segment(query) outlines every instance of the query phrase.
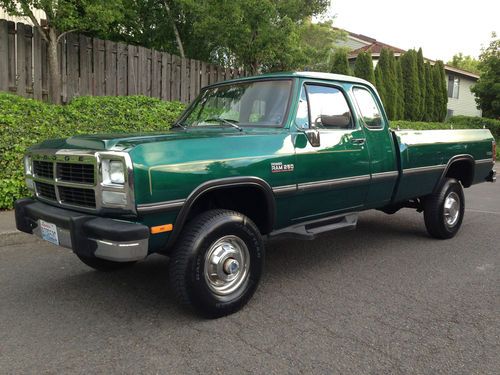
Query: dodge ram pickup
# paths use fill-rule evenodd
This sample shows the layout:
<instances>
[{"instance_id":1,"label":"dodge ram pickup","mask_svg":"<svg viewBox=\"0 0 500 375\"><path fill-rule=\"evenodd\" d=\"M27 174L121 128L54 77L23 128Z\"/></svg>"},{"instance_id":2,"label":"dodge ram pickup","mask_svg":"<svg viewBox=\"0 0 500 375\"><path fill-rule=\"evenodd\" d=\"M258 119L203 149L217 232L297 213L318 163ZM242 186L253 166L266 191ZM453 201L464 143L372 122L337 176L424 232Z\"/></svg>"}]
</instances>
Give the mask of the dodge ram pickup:
<instances>
[{"instance_id":1,"label":"dodge ram pickup","mask_svg":"<svg viewBox=\"0 0 500 375\"><path fill-rule=\"evenodd\" d=\"M146 134L86 135L45 141L29 149L24 160L26 183L33 197L18 200L15 205L17 229L71 250L87 265L101 271L117 270L129 266L153 253L168 255L170 283L180 301L206 317L220 317L237 311L251 298L261 278L265 254L265 240L280 236L310 239L325 231L355 228L359 211L376 209L392 214L406 206L422 212L428 235L440 239L451 238L458 232L464 216L464 188L486 181L495 181L495 142L489 130L391 130L379 96L371 83L349 76L309 72L305 73L278 73L237 79L207 86L174 124L166 124L166 132Z\"/></svg>"}]
</instances>

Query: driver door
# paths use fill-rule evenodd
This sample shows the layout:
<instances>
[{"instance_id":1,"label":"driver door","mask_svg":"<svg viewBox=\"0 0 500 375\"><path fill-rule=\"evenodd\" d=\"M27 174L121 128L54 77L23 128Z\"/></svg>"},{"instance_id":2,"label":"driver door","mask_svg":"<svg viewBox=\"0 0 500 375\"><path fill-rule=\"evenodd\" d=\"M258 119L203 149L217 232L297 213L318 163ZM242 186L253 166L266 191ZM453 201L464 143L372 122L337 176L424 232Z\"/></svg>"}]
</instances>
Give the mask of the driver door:
<instances>
[{"instance_id":1,"label":"driver door","mask_svg":"<svg viewBox=\"0 0 500 375\"><path fill-rule=\"evenodd\" d=\"M309 82L302 86L298 110L296 118L295 147L296 159L295 168L298 188L298 192L292 205L294 221L306 221L347 211L354 211L363 208L369 187L370 177L370 166L364 131L361 127L357 127L352 108L342 87L323 83ZM319 135L319 145L313 146L303 130L312 130Z\"/></svg>"}]
</instances>

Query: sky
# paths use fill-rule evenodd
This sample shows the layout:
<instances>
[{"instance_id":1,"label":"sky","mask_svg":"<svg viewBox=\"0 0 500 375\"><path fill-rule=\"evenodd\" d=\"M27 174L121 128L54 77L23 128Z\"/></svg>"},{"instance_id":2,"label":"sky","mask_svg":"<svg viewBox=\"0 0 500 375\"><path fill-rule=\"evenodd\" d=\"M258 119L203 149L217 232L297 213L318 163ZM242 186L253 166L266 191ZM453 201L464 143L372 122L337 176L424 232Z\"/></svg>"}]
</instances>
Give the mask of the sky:
<instances>
[{"instance_id":1,"label":"sky","mask_svg":"<svg viewBox=\"0 0 500 375\"><path fill-rule=\"evenodd\" d=\"M328 16L334 16L334 26L371 37L388 44L404 49L418 48L422 47L425 57L430 59L448 61L458 52L476 57L480 54L481 45L489 45L492 30L500 36L500 0L420 0L416 1L400 0L332 0Z\"/></svg>"}]
</instances>

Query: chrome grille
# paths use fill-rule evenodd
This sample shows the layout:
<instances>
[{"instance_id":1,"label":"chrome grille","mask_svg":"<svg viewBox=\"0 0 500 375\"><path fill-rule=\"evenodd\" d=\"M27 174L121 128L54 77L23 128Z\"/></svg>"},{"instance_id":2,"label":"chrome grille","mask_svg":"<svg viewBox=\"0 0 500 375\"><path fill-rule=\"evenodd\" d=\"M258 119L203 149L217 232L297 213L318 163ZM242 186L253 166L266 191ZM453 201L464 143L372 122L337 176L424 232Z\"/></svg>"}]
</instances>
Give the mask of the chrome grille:
<instances>
[{"instance_id":1,"label":"chrome grille","mask_svg":"<svg viewBox=\"0 0 500 375\"><path fill-rule=\"evenodd\" d=\"M36 183L35 181L36 190L38 195L44 198L56 201L57 199L56 197L55 186L53 185L37 181Z\"/></svg>"},{"instance_id":2,"label":"chrome grille","mask_svg":"<svg viewBox=\"0 0 500 375\"><path fill-rule=\"evenodd\" d=\"M62 181L86 184L95 184L95 176L94 165L90 164L59 163L57 163L56 166L57 174L57 178Z\"/></svg>"},{"instance_id":3,"label":"chrome grille","mask_svg":"<svg viewBox=\"0 0 500 375\"><path fill-rule=\"evenodd\" d=\"M120 151L108 151L98 152L90 150L42 150L28 153L32 161L31 172L26 173L28 188L32 186L36 196L40 200L66 208L86 212L99 212L106 209L120 209L126 212L136 213L133 186L133 165L128 153ZM99 171L102 160L118 160L123 162L126 168L125 182L123 185L117 184L111 184L103 180ZM125 193L126 199L126 204L120 203L103 202L103 192L116 191Z\"/></svg>"},{"instance_id":4,"label":"chrome grille","mask_svg":"<svg viewBox=\"0 0 500 375\"><path fill-rule=\"evenodd\" d=\"M63 203L85 207L92 208L96 207L95 193L93 189L89 189L79 188L64 186L58 186L58 189L61 202Z\"/></svg>"},{"instance_id":5,"label":"chrome grille","mask_svg":"<svg viewBox=\"0 0 500 375\"><path fill-rule=\"evenodd\" d=\"M53 169L53 162L48 161L44 161L37 160L33 161L33 171L35 175L36 176L42 178L53 179L54 178Z\"/></svg>"}]
</instances>

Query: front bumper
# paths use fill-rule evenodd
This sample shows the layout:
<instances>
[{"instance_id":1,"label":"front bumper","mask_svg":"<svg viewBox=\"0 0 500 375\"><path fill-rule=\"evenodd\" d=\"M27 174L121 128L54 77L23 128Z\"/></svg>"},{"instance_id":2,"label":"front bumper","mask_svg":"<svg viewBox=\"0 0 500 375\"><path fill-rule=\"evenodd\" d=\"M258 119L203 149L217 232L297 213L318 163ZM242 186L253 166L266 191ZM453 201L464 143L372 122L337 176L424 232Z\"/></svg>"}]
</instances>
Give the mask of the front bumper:
<instances>
[{"instance_id":1,"label":"front bumper","mask_svg":"<svg viewBox=\"0 0 500 375\"><path fill-rule=\"evenodd\" d=\"M122 262L144 259L148 255L149 233L149 228L141 224L90 215L56 207L28 198L15 201L15 215L17 229L23 232L35 235L42 238L40 221L55 224L57 233L58 245L71 249L78 255L89 257L93 256L111 261Z\"/></svg>"}]
</instances>

